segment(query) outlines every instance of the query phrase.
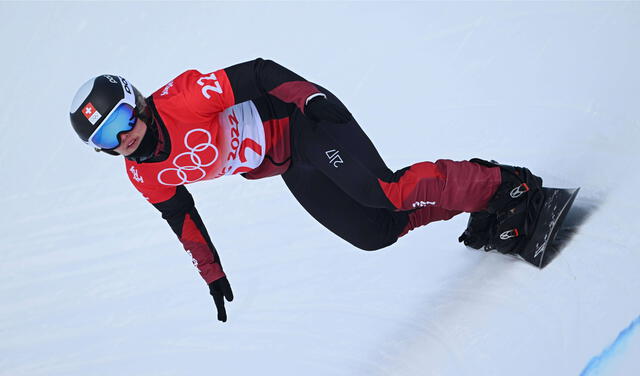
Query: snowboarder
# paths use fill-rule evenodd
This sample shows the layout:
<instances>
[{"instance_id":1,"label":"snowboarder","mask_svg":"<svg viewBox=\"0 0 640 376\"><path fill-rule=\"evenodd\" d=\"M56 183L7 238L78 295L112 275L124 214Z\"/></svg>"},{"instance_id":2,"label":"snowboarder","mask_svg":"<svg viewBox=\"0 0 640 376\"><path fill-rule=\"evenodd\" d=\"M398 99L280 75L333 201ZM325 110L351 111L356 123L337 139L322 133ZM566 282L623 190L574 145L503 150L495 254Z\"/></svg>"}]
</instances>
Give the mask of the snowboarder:
<instances>
[{"instance_id":1,"label":"snowboarder","mask_svg":"<svg viewBox=\"0 0 640 376\"><path fill-rule=\"evenodd\" d=\"M522 227L527 216L527 196L541 187L542 181L524 168L500 165L482 160L421 162L393 171L388 168L372 143L347 109L332 93L272 61L260 58L209 73L187 70L146 98L129 82L120 76L104 74L91 79L79 88L71 104L70 115L72 126L82 140L97 151L124 156L126 172L132 184L162 215L179 239L208 285L221 321L228 320L223 300L233 301L233 293L216 251L185 184L237 174L251 180L280 175L298 202L322 225L354 246L366 250L376 250L389 246L413 229L434 221L447 220L462 212L472 213L468 227L460 240L475 248L487 246L509 254L517 248Z\"/></svg>"}]
</instances>

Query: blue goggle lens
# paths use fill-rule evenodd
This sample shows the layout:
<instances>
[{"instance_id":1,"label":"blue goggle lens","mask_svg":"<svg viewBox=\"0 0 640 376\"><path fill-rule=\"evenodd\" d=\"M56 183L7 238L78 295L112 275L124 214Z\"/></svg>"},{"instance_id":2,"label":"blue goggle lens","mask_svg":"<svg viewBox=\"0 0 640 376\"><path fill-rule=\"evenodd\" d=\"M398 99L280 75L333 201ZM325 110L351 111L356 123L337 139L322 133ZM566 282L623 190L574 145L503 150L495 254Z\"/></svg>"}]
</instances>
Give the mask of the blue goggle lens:
<instances>
[{"instance_id":1,"label":"blue goggle lens","mask_svg":"<svg viewBox=\"0 0 640 376\"><path fill-rule=\"evenodd\" d=\"M93 144L103 149L113 149L118 147L120 143L118 135L123 132L127 132L133 129L136 122L133 106L123 103L118 106L100 126L98 131L92 136L91 141Z\"/></svg>"}]
</instances>

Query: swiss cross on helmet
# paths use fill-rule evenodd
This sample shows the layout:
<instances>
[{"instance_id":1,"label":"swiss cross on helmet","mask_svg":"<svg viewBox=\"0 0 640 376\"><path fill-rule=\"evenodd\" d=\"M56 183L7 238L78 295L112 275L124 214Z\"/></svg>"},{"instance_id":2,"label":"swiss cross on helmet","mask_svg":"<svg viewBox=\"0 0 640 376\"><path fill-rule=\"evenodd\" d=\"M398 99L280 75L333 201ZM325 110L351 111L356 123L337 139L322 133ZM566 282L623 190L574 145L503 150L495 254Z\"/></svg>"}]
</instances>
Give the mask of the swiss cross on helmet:
<instances>
[{"instance_id":1,"label":"swiss cross on helmet","mask_svg":"<svg viewBox=\"0 0 640 376\"><path fill-rule=\"evenodd\" d=\"M136 123L136 117L147 107L143 97L124 77L104 74L91 79L82 85L76 93L71 104L70 113L71 124L82 141L98 150L110 152L119 146L119 134L130 131Z\"/></svg>"}]
</instances>

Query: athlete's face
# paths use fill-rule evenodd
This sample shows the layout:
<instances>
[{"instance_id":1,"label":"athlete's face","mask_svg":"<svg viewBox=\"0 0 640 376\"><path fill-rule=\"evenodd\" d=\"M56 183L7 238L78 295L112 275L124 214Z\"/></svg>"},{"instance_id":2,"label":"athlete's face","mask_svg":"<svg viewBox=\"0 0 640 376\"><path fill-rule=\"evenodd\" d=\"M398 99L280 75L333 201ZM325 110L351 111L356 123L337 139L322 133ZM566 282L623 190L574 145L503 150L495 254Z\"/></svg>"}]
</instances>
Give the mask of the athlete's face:
<instances>
[{"instance_id":1,"label":"athlete's face","mask_svg":"<svg viewBox=\"0 0 640 376\"><path fill-rule=\"evenodd\" d=\"M139 146L146 132L147 128L147 124L138 117L133 129L130 131L119 135L120 140L120 144L114 151L122 155L127 156L133 153Z\"/></svg>"}]
</instances>

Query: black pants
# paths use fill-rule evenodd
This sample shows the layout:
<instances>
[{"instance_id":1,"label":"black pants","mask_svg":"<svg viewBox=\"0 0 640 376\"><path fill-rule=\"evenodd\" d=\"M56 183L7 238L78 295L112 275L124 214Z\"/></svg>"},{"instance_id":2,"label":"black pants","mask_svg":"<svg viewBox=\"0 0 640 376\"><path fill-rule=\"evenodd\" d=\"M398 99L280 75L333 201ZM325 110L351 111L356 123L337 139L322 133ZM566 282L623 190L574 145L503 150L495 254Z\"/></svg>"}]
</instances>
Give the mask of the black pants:
<instances>
[{"instance_id":1,"label":"black pants","mask_svg":"<svg viewBox=\"0 0 640 376\"><path fill-rule=\"evenodd\" d=\"M311 121L296 110L290 117L291 145L292 149L291 166L283 175L284 180L290 190L303 207L317 220L335 234L359 248L366 250L375 250L391 245L401 236L415 228L436 221L449 219L462 212L483 211L501 183L500 169L487 167L472 162L441 159L434 162L418 162L394 172L387 167L374 146L355 120L345 124ZM320 88L327 96L327 100L342 106L338 99L326 90Z\"/></svg>"},{"instance_id":2,"label":"black pants","mask_svg":"<svg viewBox=\"0 0 640 376\"><path fill-rule=\"evenodd\" d=\"M287 186L302 206L319 222L335 234L357 247L366 250L374 250L392 245L408 224L408 211L397 211L381 189L376 180L393 181L396 174L388 168L370 140L355 120L346 124L316 123L308 119L298 112L291 117L292 149L292 165L282 176ZM338 99L327 91L323 90L331 101L339 103Z\"/></svg>"}]
</instances>

